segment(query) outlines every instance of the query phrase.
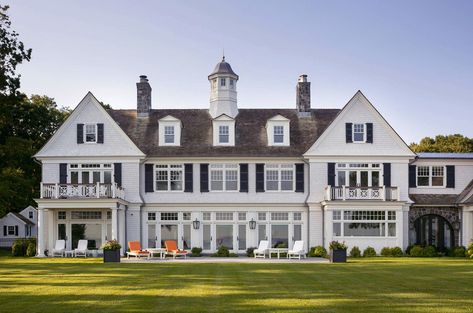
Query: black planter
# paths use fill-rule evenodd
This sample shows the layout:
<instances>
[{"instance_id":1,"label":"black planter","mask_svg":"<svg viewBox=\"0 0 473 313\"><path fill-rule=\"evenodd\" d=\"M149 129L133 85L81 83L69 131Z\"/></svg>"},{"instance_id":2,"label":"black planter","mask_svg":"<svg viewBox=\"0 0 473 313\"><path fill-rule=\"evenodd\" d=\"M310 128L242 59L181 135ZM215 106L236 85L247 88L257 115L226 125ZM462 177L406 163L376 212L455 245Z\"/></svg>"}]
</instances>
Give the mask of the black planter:
<instances>
[{"instance_id":1,"label":"black planter","mask_svg":"<svg viewBox=\"0 0 473 313\"><path fill-rule=\"evenodd\" d=\"M330 250L330 261L333 263L339 263L346 262L347 255L346 254L346 249L341 250L337 249L338 250Z\"/></svg>"},{"instance_id":2,"label":"black planter","mask_svg":"<svg viewBox=\"0 0 473 313\"><path fill-rule=\"evenodd\" d=\"M120 250L104 250L103 256L104 262L104 263L109 262L120 262Z\"/></svg>"}]
</instances>

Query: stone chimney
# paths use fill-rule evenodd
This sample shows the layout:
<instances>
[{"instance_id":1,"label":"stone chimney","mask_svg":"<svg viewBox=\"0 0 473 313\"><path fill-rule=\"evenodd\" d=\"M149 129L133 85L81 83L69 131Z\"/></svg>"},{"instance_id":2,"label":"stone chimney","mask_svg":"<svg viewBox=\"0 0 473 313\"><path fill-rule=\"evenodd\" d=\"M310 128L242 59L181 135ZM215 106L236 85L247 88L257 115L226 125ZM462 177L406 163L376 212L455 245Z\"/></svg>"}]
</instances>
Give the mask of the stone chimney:
<instances>
[{"instance_id":1,"label":"stone chimney","mask_svg":"<svg viewBox=\"0 0 473 313\"><path fill-rule=\"evenodd\" d=\"M310 114L311 105L310 92L310 82L307 81L307 75L300 75L298 81L298 83L296 89L296 103L299 113L308 113Z\"/></svg>"},{"instance_id":2,"label":"stone chimney","mask_svg":"<svg viewBox=\"0 0 473 313\"><path fill-rule=\"evenodd\" d=\"M151 87L149 83L146 75L142 75L140 76L140 80L137 84L136 82L137 88L137 116L140 117L148 117L151 110Z\"/></svg>"}]
</instances>

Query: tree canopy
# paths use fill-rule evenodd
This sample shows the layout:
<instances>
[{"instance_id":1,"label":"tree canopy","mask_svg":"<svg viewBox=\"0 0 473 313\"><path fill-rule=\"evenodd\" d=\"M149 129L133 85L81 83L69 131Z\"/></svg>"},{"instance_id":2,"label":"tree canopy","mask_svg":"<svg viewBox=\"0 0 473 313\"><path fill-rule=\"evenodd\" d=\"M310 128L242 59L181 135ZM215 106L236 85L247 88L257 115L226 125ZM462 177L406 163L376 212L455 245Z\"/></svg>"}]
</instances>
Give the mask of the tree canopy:
<instances>
[{"instance_id":1,"label":"tree canopy","mask_svg":"<svg viewBox=\"0 0 473 313\"><path fill-rule=\"evenodd\" d=\"M469 138L460 134L454 134L452 135L438 135L434 138L428 137L423 138L419 143L411 143L410 148L415 152L447 152L460 153L473 152L473 138Z\"/></svg>"}]
</instances>

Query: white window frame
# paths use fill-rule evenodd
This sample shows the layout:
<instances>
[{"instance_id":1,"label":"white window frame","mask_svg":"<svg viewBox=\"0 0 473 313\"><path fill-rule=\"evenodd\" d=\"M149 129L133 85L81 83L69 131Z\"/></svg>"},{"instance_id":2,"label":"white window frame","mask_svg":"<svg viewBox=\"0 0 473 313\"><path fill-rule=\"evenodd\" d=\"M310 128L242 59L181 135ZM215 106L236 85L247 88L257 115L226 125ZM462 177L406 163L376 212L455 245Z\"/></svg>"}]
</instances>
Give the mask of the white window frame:
<instances>
[{"instance_id":1,"label":"white window frame","mask_svg":"<svg viewBox=\"0 0 473 313\"><path fill-rule=\"evenodd\" d=\"M154 175L153 173L154 181L154 188L155 192L184 192L185 186L185 168L184 164L176 163L174 164L155 164L154 167ZM181 171L182 182L181 185L182 188L179 190L171 190L171 172L173 172L174 171ZM165 190L158 190L157 185L157 171L161 171L166 172L167 178L167 189Z\"/></svg>"},{"instance_id":2,"label":"white window frame","mask_svg":"<svg viewBox=\"0 0 473 313\"><path fill-rule=\"evenodd\" d=\"M92 144L97 143L98 135L98 129L97 124L90 123L86 123L85 125L84 123L83 134L83 143L88 144ZM94 141L87 141L87 128L88 126L92 126L94 127L94 131L95 139Z\"/></svg>"},{"instance_id":3,"label":"white window frame","mask_svg":"<svg viewBox=\"0 0 473 313\"><path fill-rule=\"evenodd\" d=\"M219 144L229 144L230 142L230 126L228 125L219 125L218 128L218 132L219 132L218 136ZM226 136L227 141L222 141L222 136Z\"/></svg>"},{"instance_id":4,"label":"white window frame","mask_svg":"<svg viewBox=\"0 0 473 313\"><path fill-rule=\"evenodd\" d=\"M361 172L364 171L368 172L368 186L363 188L380 188L384 186L383 173L383 168L380 163L368 163L364 162L360 163L354 162L348 162L346 163L337 163L335 171L335 185L338 187L343 187L339 185L339 173L342 172L345 174L345 186L349 187L350 172L355 171L357 172L357 186L353 187L354 188L361 186ZM373 186L372 179L372 172L378 172L379 176L378 178L379 182L378 186Z\"/></svg>"},{"instance_id":5,"label":"white window frame","mask_svg":"<svg viewBox=\"0 0 473 313\"><path fill-rule=\"evenodd\" d=\"M370 238L374 239L379 238L399 238L398 225L398 217L399 213L395 210L379 209L375 210L358 209L350 210L338 209L332 211L332 236L337 239L348 238ZM358 223L362 224L365 223L374 224L378 223L380 224L384 224L384 235L374 236L346 236L344 233L344 223ZM344 214L348 212L365 212L369 214L376 215L375 212L384 212L384 219L346 219ZM395 224L395 229L396 233L395 236L389 236L389 224ZM335 235L333 229L335 224L340 224L340 235L338 236ZM389 212L394 212L394 216ZM390 218L394 217L394 219ZM381 232L381 225L380 230Z\"/></svg>"},{"instance_id":6,"label":"white window frame","mask_svg":"<svg viewBox=\"0 0 473 313\"><path fill-rule=\"evenodd\" d=\"M367 133L367 128L365 123L353 123L352 134L352 142L355 143L366 143ZM362 131L363 137L364 138L360 141L361 140L355 140L355 133L359 134L361 133L360 131L356 132L355 130L357 126L360 126L360 124L363 128L363 133Z\"/></svg>"},{"instance_id":7,"label":"white window frame","mask_svg":"<svg viewBox=\"0 0 473 313\"><path fill-rule=\"evenodd\" d=\"M240 180L240 168L239 164L228 163L226 164L210 164L209 167L208 179L209 185L209 191L214 192L239 192ZM217 171L222 171L222 190L220 190L212 189L212 172L216 172ZM227 171L236 171L236 189L227 190Z\"/></svg>"},{"instance_id":8,"label":"white window frame","mask_svg":"<svg viewBox=\"0 0 473 313\"><path fill-rule=\"evenodd\" d=\"M225 115L223 115L213 120L213 142L214 146L235 146L235 120ZM228 142L220 142L220 127L222 126L227 126L228 128Z\"/></svg>"},{"instance_id":9,"label":"white window frame","mask_svg":"<svg viewBox=\"0 0 473 313\"><path fill-rule=\"evenodd\" d=\"M67 167L67 182L71 184L72 172L78 172L78 180L77 184L92 184L94 183L86 182L82 182L82 172L89 172L89 181L91 178L93 182L93 172L100 172L100 184L105 184L105 172L110 172L110 184L114 184L115 180L114 175L114 168L112 163L69 163Z\"/></svg>"},{"instance_id":10,"label":"white window frame","mask_svg":"<svg viewBox=\"0 0 473 313\"><path fill-rule=\"evenodd\" d=\"M268 120L266 126L268 145L271 146L290 146L290 121L286 118L280 115L276 115L276 116ZM274 129L278 126L282 126L283 128L283 141L284 142L280 143L274 141Z\"/></svg>"},{"instance_id":11,"label":"white window frame","mask_svg":"<svg viewBox=\"0 0 473 313\"><path fill-rule=\"evenodd\" d=\"M444 165L417 165L416 170L416 184L417 188L446 188L446 166ZM432 182L433 177L442 177L440 176L434 176L434 171L433 173L434 168L442 168L443 176L443 181L442 185L436 186L433 185ZM428 185L419 185L419 177L428 177ZM424 175L419 175L419 171L421 167L426 168L428 168L429 171L428 176Z\"/></svg>"},{"instance_id":12,"label":"white window frame","mask_svg":"<svg viewBox=\"0 0 473 313\"><path fill-rule=\"evenodd\" d=\"M164 144L167 145L174 145L175 143L175 126L173 125L164 125ZM169 141L167 140L171 138L170 136L172 136L172 141Z\"/></svg>"},{"instance_id":13,"label":"white window frame","mask_svg":"<svg viewBox=\"0 0 473 313\"><path fill-rule=\"evenodd\" d=\"M7 236L15 236L15 226L8 225L7 228ZM10 234L10 230L12 230L11 232Z\"/></svg>"},{"instance_id":14,"label":"white window frame","mask_svg":"<svg viewBox=\"0 0 473 313\"><path fill-rule=\"evenodd\" d=\"M275 164L267 163L264 168L264 173L265 191L268 192L294 192L295 188L295 165L286 163L282 164ZM282 172L285 171L289 171L292 170L292 188L287 190L282 190L281 185L282 187ZM267 185L268 181L268 172L271 171L277 171L277 176L278 174L277 180L278 188L276 189L268 189ZM271 180L274 181L276 180Z\"/></svg>"},{"instance_id":15,"label":"white window frame","mask_svg":"<svg viewBox=\"0 0 473 313\"><path fill-rule=\"evenodd\" d=\"M273 125L273 143L276 145L285 143L284 142L284 126L282 125ZM279 141L276 141L276 136L278 136L283 140ZM276 131L276 130L278 130L277 134Z\"/></svg>"}]
</instances>

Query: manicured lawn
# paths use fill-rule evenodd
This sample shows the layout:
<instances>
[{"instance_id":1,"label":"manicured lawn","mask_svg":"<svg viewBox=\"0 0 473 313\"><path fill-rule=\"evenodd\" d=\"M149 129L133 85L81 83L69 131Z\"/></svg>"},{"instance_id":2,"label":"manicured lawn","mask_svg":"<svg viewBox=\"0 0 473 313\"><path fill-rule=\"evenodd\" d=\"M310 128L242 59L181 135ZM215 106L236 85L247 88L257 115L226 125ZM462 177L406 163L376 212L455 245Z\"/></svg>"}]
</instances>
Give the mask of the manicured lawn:
<instances>
[{"instance_id":1,"label":"manicured lawn","mask_svg":"<svg viewBox=\"0 0 473 313\"><path fill-rule=\"evenodd\" d=\"M473 312L473 260L442 258L435 259L395 258L388 259L376 258L352 261L346 264L240 264L190 264L182 263L104 264L98 259L55 259L13 258L3 254L0 258L0 312L145 312L149 311L166 312L355 312Z\"/></svg>"}]
</instances>

